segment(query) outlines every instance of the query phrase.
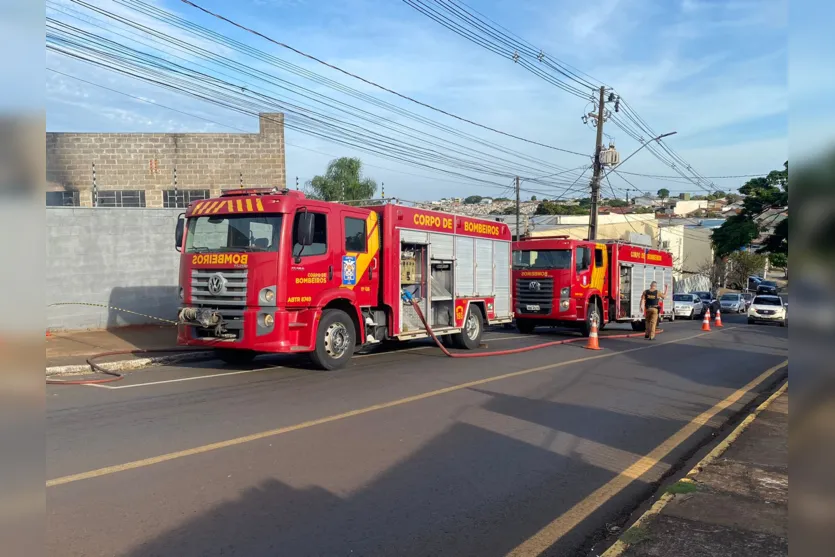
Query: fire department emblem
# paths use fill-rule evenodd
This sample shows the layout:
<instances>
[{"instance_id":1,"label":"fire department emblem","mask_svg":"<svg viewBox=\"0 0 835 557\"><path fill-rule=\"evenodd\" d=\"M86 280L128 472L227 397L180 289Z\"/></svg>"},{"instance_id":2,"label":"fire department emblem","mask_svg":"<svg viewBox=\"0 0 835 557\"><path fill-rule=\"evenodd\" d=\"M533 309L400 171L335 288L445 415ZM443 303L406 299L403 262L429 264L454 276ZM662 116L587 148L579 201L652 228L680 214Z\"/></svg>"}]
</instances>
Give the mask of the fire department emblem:
<instances>
[{"instance_id":1,"label":"fire department emblem","mask_svg":"<svg viewBox=\"0 0 835 557\"><path fill-rule=\"evenodd\" d=\"M541 286L540 282L536 281L531 281L528 286L529 290L536 292L540 291L541 290Z\"/></svg>"},{"instance_id":2,"label":"fire department emblem","mask_svg":"<svg viewBox=\"0 0 835 557\"><path fill-rule=\"evenodd\" d=\"M227 281L223 275L219 273L216 273L209 278L207 286L208 286L208 290L211 295L218 295L225 291Z\"/></svg>"},{"instance_id":3,"label":"fire department emblem","mask_svg":"<svg viewBox=\"0 0 835 557\"><path fill-rule=\"evenodd\" d=\"M455 308L456 320L457 322L463 321L464 317L464 305L460 305Z\"/></svg>"},{"instance_id":4,"label":"fire department emblem","mask_svg":"<svg viewBox=\"0 0 835 557\"><path fill-rule=\"evenodd\" d=\"M354 286L357 282L357 275L356 270L357 258L353 256L343 256L342 267L342 281L343 285Z\"/></svg>"}]
</instances>

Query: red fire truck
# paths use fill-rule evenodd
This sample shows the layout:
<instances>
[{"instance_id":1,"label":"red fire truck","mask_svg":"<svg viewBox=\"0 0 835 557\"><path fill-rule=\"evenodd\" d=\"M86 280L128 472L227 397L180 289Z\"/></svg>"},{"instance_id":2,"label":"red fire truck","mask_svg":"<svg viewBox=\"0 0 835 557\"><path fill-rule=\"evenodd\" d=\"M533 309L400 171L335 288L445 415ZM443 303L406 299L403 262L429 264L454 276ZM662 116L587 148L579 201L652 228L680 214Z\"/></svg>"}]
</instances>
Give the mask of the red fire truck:
<instances>
[{"instance_id":1,"label":"red fire truck","mask_svg":"<svg viewBox=\"0 0 835 557\"><path fill-rule=\"evenodd\" d=\"M643 330L645 323L640 307L640 297L653 280L657 281L659 290L663 291L665 284L672 297L672 253L613 241L600 242L573 240L564 235L532 238L523 238L513 244L514 312L518 329L524 333L531 333L536 326L579 326L584 335L588 336L593 320L601 329L609 322L630 322L634 330ZM672 303L662 304L661 317L674 320Z\"/></svg>"},{"instance_id":2,"label":"red fire truck","mask_svg":"<svg viewBox=\"0 0 835 557\"><path fill-rule=\"evenodd\" d=\"M361 344L421 338L427 334L413 306L402 298L416 299L434 332L447 343L470 349L478 347L485 325L511 322L511 234L506 224L391 204L361 207L309 199L296 190L242 189L225 192L218 198L193 202L177 222L176 248L182 252L179 275L180 299L178 345L214 347L222 361L247 362L259 353L309 353L316 365L327 370L343 366Z\"/></svg>"}]
</instances>

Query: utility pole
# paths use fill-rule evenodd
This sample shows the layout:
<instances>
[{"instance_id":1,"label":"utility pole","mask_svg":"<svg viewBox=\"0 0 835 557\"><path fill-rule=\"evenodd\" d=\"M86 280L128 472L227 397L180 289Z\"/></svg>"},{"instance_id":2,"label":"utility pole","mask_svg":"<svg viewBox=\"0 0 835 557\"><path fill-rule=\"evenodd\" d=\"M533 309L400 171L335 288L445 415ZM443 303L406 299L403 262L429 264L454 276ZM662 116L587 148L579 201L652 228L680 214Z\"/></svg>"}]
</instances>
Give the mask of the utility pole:
<instances>
[{"instance_id":1,"label":"utility pole","mask_svg":"<svg viewBox=\"0 0 835 557\"><path fill-rule=\"evenodd\" d=\"M588 240L597 240L598 218L598 211L600 192L600 184L602 167L600 156L602 148L603 136L603 128L605 112L605 87L601 86L599 92L598 112L596 120L597 133L596 136L596 145L593 166L593 175L591 185L591 201Z\"/></svg>"},{"instance_id":2,"label":"utility pole","mask_svg":"<svg viewBox=\"0 0 835 557\"><path fill-rule=\"evenodd\" d=\"M518 241L520 238L520 179L518 175L515 180L516 206L516 240Z\"/></svg>"}]
</instances>

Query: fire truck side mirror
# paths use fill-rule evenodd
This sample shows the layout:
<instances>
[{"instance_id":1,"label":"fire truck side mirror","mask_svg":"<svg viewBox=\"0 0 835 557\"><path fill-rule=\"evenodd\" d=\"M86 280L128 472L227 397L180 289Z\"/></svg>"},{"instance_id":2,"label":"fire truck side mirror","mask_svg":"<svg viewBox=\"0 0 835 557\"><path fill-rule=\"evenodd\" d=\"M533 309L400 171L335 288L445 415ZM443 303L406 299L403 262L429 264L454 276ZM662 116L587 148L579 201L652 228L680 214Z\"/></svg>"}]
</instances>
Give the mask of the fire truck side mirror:
<instances>
[{"instance_id":1,"label":"fire truck side mirror","mask_svg":"<svg viewBox=\"0 0 835 557\"><path fill-rule=\"evenodd\" d=\"M175 236L175 248L178 252L181 251L184 235L185 227L185 223L184 214L180 214L176 225Z\"/></svg>"},{"instance_id":2,"label":"fire truck side mirror","mask_svg":"<svg viewBox=\"0 0 835 557\"><path fill-rule=\"evenodd\" d=\"M299 214L298 217L296 235L297 239L296 244L303 246L309 246L313 244L314 228L314 215L306 211Z\"/></svg>"}]
</instances>

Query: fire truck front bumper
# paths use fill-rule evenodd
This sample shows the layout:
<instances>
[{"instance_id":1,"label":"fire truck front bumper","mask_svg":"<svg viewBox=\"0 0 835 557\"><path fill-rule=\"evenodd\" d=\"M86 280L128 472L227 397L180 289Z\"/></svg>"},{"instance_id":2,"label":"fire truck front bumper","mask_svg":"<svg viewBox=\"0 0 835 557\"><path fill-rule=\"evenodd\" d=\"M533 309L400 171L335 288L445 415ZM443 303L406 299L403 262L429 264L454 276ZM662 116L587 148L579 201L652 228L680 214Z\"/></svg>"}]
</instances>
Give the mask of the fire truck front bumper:
<instances>
[{"instance_id":1,"label":"fire truck front bumper","mask_svg":"<svg viewBox=\"0 0 835 557\"><path fill-rule=\"evenodd\" d=\"M553 300L547 304L543 303L532 304L521 302L517 302L515 310L515 316L525 318L560 319L568 319L577 314L577 302L573 299L565 299Z\"/></svg>"},{"instance_id":2,"label":"fire truck front bumper","mask_svg":"<svg viewBox=\"0 0 835 557\"><path fill-rule=\"evenodd\" d=\"M294 311L271 308L254 308L236 309L193 307L182 307L178 313L178 345L243 349L269 353L295 353L312 351L315 346L315 334L321 311L314 309L309 309Z\"/></svg>"}]
</instances>

